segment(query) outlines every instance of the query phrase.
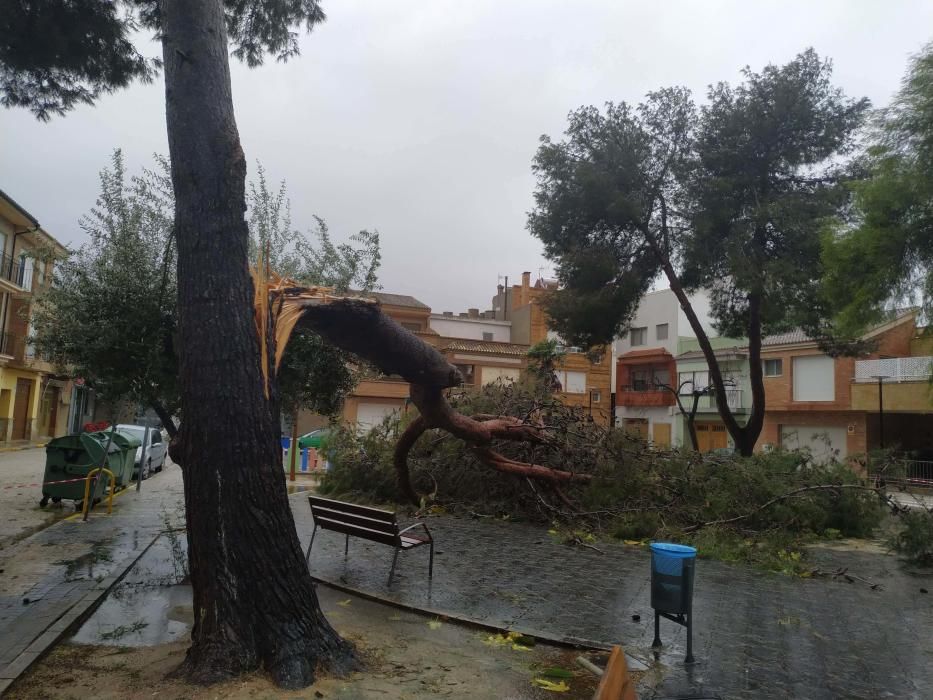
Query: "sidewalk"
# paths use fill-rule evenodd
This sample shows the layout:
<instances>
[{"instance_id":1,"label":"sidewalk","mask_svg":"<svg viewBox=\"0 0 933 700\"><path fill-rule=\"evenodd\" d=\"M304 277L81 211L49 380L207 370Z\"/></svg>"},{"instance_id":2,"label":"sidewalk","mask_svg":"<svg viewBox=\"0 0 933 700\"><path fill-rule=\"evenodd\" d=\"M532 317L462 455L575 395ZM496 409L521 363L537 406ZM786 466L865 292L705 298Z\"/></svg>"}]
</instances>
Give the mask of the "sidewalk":
<instances>
[{"instance_id":1,"label":"sidewalk","mask_svg":"<svg viewBox=\"0 0 933 700\"><path fill-rule=\"evenodd\" d=\"M859 581L850 584L841 579L803 579L705 560L698 561L695 598L694 652L699 664L684 666L684 629L662 619L660 665L653 665L653 615L649 601L649 556L643 548L600 542L605 554L556 543L542 527L440 516L427 520L436 541L434 579L427 579L427 547L401 553L392 590L385 588L393 551L388 547L351 538L348 559L343 557L344 536L319 530L311 558L311 574L323 582L388 602L462 620L513 629L547 639L605 646L622 642L628 654L652 666L655 687L643 689L641 697L721 696L731 698L933 698L933 634L933 596L919 592L933 589L933 573L915 574L903 570L893 556L822 548L813 552L814 565L830 572L847 565L852 573L883 585L880 592ZM290 497L301 541L306 546L313 528L305 493Z\"/></svg>"},{"instance_id":2,"label":"sidewalk","mask_svg":"<svg viewBox=\"0 0 933 700\"><path fill-rule=\"evenodd\" d=\"M90 613L105 593L111 588L165 527L166 516L175 524L182 515L180 508L183 496L180 468L169 463L163 472L144 482L140 494L131 488L115 496L113 514L107 517L105 505L97 507L88 522L82 522L80 514L72 515L0 551L0 694L21 673L59 639L74 622Z\"/></svg>"}]
</instances>

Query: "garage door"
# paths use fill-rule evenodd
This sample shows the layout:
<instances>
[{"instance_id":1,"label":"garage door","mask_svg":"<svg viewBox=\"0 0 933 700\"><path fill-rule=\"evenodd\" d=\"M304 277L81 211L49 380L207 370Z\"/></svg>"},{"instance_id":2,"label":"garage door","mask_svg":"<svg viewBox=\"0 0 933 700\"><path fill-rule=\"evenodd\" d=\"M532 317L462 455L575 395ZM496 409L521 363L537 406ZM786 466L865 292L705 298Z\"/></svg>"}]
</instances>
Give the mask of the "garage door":
<instances>
[{"instance_id":1,"label":"garage door","mask_svg":"<svg viewBox=\"0 0 933 700\"><path fill-rule=\"evenodd\" d=\"M368 430L380 424L385 417L400 410L399 406L391 404L377 403L359 403L357 411L357 422L362 430Z\"/></svg>"},{"instance_id":2,"label":"garage door","mask_svg":"<svg viewBox=\"0 0 933 700\"><path fill-rule=\"evenodd\" d=\"M727 432L724 424L718 423L696 423L695 428L697 435L698 448L700 452L709 452L720 449L724 449L728 447L728 443Z\"/></svg>"},{"instance_id":3,"label":"garage door","mask_svg":"<svg viewBox=\"0 0 933 700\"><path fill-rule=\"evenodd\" d=\"M831 461L833 457L840 459L846 457L846 427L802 426L787 425L781 427L781 445L784 449L791 450L809 449L815 463L825 463Z\"/></svg>"}]
</instances>

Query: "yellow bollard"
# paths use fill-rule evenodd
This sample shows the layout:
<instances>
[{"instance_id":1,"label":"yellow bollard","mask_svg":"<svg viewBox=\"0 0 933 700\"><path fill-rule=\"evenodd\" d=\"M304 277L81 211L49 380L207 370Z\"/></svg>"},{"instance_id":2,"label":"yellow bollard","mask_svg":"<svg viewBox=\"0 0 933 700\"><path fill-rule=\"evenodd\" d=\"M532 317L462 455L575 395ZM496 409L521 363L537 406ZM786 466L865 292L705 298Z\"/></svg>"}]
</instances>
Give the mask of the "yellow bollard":
<instances>
[{"instance_id":1,"label":"yellow bollard","mask_svg":"<svg viewBox=\"0 0 933 700\"><path fill-rule=\"evenodd\" d=\"M110 470L103 468L96 468L89 471L86 480L83 508L83 514L86 519L89 510L92 504L90 502L90 486L92 477L98 472L104 472L109 476L109 480L110 491L108 499L108 515L112 513L112 503L115 487L115 479L113 474Z\"/></svg>"}]
</instances>

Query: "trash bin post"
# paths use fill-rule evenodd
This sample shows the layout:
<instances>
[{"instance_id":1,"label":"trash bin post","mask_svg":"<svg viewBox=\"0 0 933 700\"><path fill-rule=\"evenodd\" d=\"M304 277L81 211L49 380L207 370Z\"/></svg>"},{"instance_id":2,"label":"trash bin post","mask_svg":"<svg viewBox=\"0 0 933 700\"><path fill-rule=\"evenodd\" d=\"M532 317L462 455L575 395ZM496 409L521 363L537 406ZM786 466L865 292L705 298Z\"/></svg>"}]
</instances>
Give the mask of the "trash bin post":
<instances>
[{"instance_id":1,"label":"trash bin post","mask_svg":"<svg viewBox=\"0 0 933 700\"><path fill-rule=\"evenodd\" d=\"M668 543L652 543L650 547L651 551L651 604L655 614L655 632L652 648L663 646L660 637L660 617L664 618L686 627L687 637L687 650L685 663L694 663L692 644L692 626L693 618L692 603L696 557L696 549L688 546Z\"/></svg>"},{"instance_id":2,"label":"trash bin post","mask_svg":"<svg viewBox=\"0 0 933 700\"><path fill-rule=\"evenodd\" d=\"M687 647L685 663L690 664L695 662L692 651L692 630L693 614L692 609L693 587L695 565L696 559L691 558L684 561L685 577L688 582L688 589L686 593L686 610L685 615L686 621Z\"/></svg>"}]
</instances>

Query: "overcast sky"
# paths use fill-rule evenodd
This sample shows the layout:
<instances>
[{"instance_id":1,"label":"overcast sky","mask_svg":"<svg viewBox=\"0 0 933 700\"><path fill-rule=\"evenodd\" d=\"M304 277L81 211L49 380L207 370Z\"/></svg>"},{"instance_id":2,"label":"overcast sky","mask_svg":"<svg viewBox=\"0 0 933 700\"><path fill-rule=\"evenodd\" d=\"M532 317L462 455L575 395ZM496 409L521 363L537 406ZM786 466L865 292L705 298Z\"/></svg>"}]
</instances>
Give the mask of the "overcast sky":
<instances>
[{"instance_id":1,"label":"overcast sky","mask_svg":"<svg viewBox=\"0 0 933 700\"><path fill-rule=\"evenodd\" d=\"M511 0L323 0L328 21L302 40L302 56L286 64L270 63L256 70L233 65L233 89L239 130L252 174L259 159L272 180L287 180L296 227L309 228L313 213L325 217L337 238L367 227L382 233L383 290L414 295L438 311L488 306L500 273L515 281L523 270L548 269L539 244L524 230L534 185L530 165L540 134L560 135L571 108L613 100L638 101L646 91L669 85L686 85L701 99L709 82L738 79L741 67L785 62L809 45L834 61L836 81L852 96L868 96L876 106L885 104L899 84L908 57L933 37L933 3L928 0L749 1ZM0 111L0 186L65 244L81 244L78 218L94 204L98 173L115 147L123 148L131 172L151 163L152 152L167 153L162 82L138 85L43 125L24 112ZM159 46L145 41L143 51L158 56Z\"/></svg>"}]
</instances>

